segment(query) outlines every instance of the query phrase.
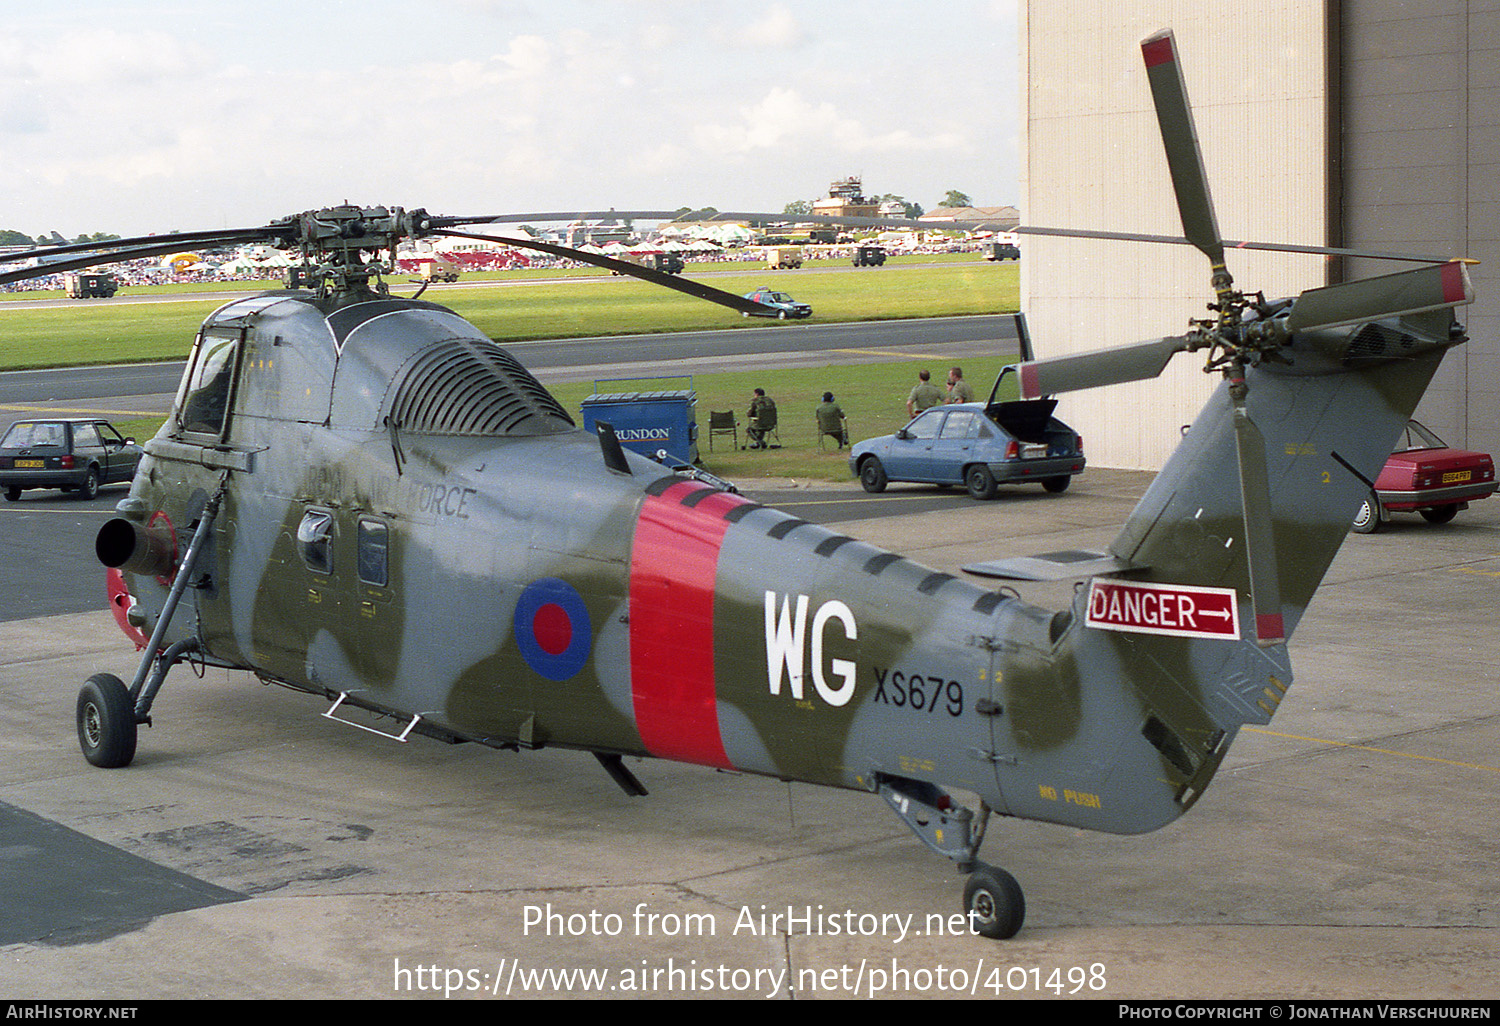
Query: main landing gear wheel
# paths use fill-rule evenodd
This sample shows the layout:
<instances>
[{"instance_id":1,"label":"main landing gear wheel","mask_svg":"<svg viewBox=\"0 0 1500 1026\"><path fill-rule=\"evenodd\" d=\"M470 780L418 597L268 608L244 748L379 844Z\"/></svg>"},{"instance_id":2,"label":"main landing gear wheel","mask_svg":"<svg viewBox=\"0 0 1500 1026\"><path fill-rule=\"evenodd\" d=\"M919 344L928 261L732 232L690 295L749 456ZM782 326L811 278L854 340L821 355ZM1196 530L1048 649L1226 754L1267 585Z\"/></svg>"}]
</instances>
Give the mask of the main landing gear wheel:
<instances>
[{"instance_id":1,"label":"main landing gear wheel","mask_svg":"<svg viewBox=\"0 0 1500 1026\"><path fill-rule=\"evenodd\" d=\"M1009 939L1019 931L1024 921L1025 905L1023 892L1014 877L1003 869L979 863L969 877L964 890L964 907L970 922L970 928L981 935L995 939Z\"/></svg>"},{"instance_id":2,"label":"main landing gear wheel","mask_svg":"<svg viewBox=\"0 0 1500 1026\"><path fill-rule=\"evenodd\" d=\"M137 727L134 702L121 679L111 674L101 673L90 677L79 693L76 709L78 739L83 753L89 763L102 768L126 767L133 759L137 744Z\"/></svg>"}]
</instances>

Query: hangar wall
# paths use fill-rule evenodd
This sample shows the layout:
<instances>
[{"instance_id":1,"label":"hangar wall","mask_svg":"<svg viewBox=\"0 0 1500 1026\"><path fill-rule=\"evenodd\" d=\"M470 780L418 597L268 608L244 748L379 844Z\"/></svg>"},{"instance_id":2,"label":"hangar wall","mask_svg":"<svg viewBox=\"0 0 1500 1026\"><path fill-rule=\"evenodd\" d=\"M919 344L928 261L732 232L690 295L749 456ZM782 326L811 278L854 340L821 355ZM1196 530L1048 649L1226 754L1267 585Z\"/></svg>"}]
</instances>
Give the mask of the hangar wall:
<instances>
[{"instance_id":1,"label":"hangar wall","mask_svg":"<svg viewBox=\"0 0 1500 1026\"><path fill-rule=\"evenodd\" d=\"M1023 224L1179 236L1182 231L1140 52L1140 40L1167 26L1175 31L1221 232L1227 238L1323 245L1328 238L1328 30L1324 3L1218 0L1050 0L1023 8L1019 35L1026 96L1021 186ZM1211 293L1208 259L1191 247L1024 236L1020 291L1038 357L1088 351L1186 331L1189 318L1206 316ZM1089 460L1097 465L1151 469L1160 467L1219 380L1203 373L1201 356L1181 355L1160 379L1063 395L1058 414L1083 434ZM1229 269L1241 289L1284 296L1328 282L1324 258L1240 251L1229 255Z\"/></svg>"},{"instance_id":2,"label":"hangar wall","mask_svg":"<svg viewBox=\"0 0 1500 1026\"><path fill-rule=\"evenodd\" d=\"M1345 241L1348 246L1478 258L1482 263L1469 269L1477 292L1476 303L1458 313L1470 332L1470 343L1450 352L1416 415L1451 444L1494 452L1500 449L1500 0L1343 0L1339 45L1343 151L1342 200ZM1390 266L1351 260L1350 277L1387 272Z\"/></svg>"}]
</instances>

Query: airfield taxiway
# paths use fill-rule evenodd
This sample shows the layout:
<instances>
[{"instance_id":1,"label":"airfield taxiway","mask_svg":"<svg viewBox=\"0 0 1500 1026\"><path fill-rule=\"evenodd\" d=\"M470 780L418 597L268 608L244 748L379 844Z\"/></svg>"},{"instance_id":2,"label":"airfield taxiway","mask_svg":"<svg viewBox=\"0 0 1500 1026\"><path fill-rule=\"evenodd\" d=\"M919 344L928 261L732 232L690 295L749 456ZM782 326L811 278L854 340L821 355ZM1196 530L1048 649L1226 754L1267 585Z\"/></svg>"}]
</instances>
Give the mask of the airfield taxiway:
<instances>
[{"instance_id":1,"label":"airfield taxiway","mask_svg":"<svg viewBox=\"0 0 1500 1026\"><path fill-rule=\"evenodd\" d=\"M324 703L220 670L170 675L132 767L102 772L83 763L74 735L73 701L81 681L97 671L131 677L136 659L106 612L78 612L0 622L0 996L13 999L512 997L673 997L1500 998L1500 756L1500 650L1491 619L1500 594L1500 500L1488 500L1440 528L1406 517L1381 534L1350 537L1290 646L1297 680L1269 727L1244 730L1206 796L1181 821L1152 835L1115 837L1002 819L992 822L983 857L1012 871L1027 890L1027 925L1014 941L993 942L952 931L963 877L918 843L876 797L650 761L631 764L651 795L627 798L587 755L556 750L516 754L418 739L403 745L323 719ZM885 501L910 502L906 516L863 516L857 486L782 490L776 501L810 520L834 509L838 528L950 572L973 559L1106 545L1149 479L1142 473L1091 469L1063 496L1010 488L994 503L894 486ZM1063 602L1066 584L1020 586L1031 602ZM31 585L44 592L62 569L47 567Z\"/></svg>"},{"instance_id":2,"label":"airfield taxiway","mask_svg":"<svg viewBox=\"0 0 1500 1026\"><path fill-rule=\"evenodd\" d=\"M391 997L735 997L1444 998L1500 998L1500 841L1500 669L1491 615L1500 591L1500 502L1489 501L1439 528L1411 518L1378 535L1350 537L1291 646L1298 679L1271 726L1243 732L1213 787L1179 823L1144 837L1113 837L1003 819L992 823L984 857L1009 868L1027 889L1027 926L1013 942L994 942L949 931L963 878L912 838L876 797L648 761L631 766L652 794L627 798L586 754L552 751L514 754L420 740L402 745L322 719L323 703L220 670L170 676L131 768L102 772L83 763L73 736L72 699L81 680L100 670L130 677L135 660L105 612L0 623L1 882L4 892L0 993L10 998ZM839 528L950 571L970 559L1106 543L1147 480L1142 473L1091 470L1065 495L974 502L957 493L938 511L841 523ZM858 495L809 489L808 504Z\"/></svg>"}]
</instances>

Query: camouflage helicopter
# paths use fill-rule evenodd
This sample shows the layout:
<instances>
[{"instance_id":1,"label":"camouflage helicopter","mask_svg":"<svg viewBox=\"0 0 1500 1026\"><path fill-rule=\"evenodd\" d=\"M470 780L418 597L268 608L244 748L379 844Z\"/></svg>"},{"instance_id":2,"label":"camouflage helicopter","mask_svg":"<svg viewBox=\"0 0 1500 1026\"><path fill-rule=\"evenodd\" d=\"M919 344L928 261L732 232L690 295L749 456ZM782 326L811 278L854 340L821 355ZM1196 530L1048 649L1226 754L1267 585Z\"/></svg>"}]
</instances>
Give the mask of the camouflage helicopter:
<instances>
[{"instance_id":1,"label":"camouflage helicopter","mask_svg":"<svg viewBox=\"0 0 1500 1026\"><path fill-rule=\"evenodd\" d=\"M210 315L196 337L173 411L97 543L117 621L144 653L132 683L100 673L83 684L75 711L83 755L101 768L128 765L168 671L181 661L240 669L329 701L389 717L403 741L412 733L512 750L557 747L588 751L628 794L647 793L623 758L655 757L879 794L921 840L969 874L963 901L976 933L1009 938L1023 925L1025 898L1012 875L978 860L991 813L1114 833L1150 832L1183 815L1205 790L1242 725L1267 723L1292 682L1286 646L1382 463L1447 349L1466 340L1452 309L1474 298L1463 263L1451 262L1269 301L1237 291L1228 272L1170 33L1142 44L1188 240L1210 258L1216 313L1182 335L1119 350L1020 364L1027 398L1155 375L1177 351L1208 351L1207 370L1224 379L1109 549L967 566L976 577L1085 577L1067 608L1047 610L748 500L716 480L624 451L607 423L586 434L521 364L457 314L429 301L391 296L381 280L400 240L541 214L446 218L398 208L331 207L250 229L122 240L110 260L216 241L259 241L302 254L290 288L234 300ZM744 311L747 299L625 263L616 269ZM609 266L608 259L538 242L516 243ZM89 254L47 265L103 263L94 243Z\"/></svg>"}]
</instances>

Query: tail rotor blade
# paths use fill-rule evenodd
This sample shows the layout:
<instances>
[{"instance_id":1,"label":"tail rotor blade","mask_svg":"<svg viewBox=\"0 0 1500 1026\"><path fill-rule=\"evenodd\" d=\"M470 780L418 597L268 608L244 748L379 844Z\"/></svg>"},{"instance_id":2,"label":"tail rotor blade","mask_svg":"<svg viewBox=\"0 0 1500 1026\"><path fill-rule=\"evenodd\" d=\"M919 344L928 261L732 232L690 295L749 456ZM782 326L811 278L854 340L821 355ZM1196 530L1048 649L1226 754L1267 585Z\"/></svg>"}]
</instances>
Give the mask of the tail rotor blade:
<instances>
[{"instance_id":1,"label":"tail rotor blade","mask_svg":"<svg viewBox=\"0 0 1500 1026\"><path fill-rule=\"evenodd\" d=\"M1264 646L1279 644L1285 641L1271 510L1269 479L1264 438L1246 411L1242 398L1235 401L1234 422L1252 606L1254 610L1257 644Z\"/></svg>"},{"instance_id":2,"label":"tail rotor blade","mask_svg":"<svg viewBox=\"0 0 1500 1026\"><path fill-rule=\"evenodd\" d=\"M1173 336L1118 348L1021 363L1017 365L1023 399L1157 377L1174 354L1192 348L1191 339L1185 336Z\"/></svg>"},{"instance_id":3,"label":"tail rotor blade","mask_svg":"<svg viewBox=\"0 0 1500 1026\"><path fill-rule=\"evenodd\" d=\"M1296 297L1285 326L1290 331L1306 331L1407 315L1471 303L1475 297L1467 269L1461 261L1452 261L1443 264L1309 290Z\"/></svg>"},{"instance_id":4,"label":"tail rotor blade","mask_svg":"<svg viewBox=\"0 0 1500 1026\"><path fill-rule=\"evenodd\" d=\"M1188 240L1208 257L1215 268L1224 266L1224 248L1216 219L1173 34L1168 29L1142 41L1142 52L1185 234Z\"/></svg>"}]
</instances>

